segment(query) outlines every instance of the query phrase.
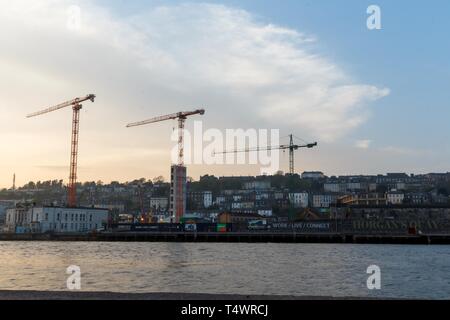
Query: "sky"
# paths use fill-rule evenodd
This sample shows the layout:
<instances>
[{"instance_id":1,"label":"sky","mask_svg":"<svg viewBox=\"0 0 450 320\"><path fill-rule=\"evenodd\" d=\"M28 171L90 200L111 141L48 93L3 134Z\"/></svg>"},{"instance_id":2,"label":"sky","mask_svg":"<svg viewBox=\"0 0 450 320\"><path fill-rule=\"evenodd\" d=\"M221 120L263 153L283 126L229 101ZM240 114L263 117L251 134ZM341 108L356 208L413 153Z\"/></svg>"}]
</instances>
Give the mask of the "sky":
<instances>
[{"instance_id":1,"label":"sky","mask_svg":"<svg viewBox=\"0 0 450 320\"><path fill-rule=\"evenodd\" d=\"M318 141L319 147L296 152L296 171L319 170L329 175L372 174L391 172L421 173L450 171L449 126L450 77L449 2L436 0L432 4L416 1L349 0L345 1L329 0L310 1L296 0L270 1L210 1L28 0L0 1L0 141L2 153L0 161L0 187L11 187L14 172L20 185L32 180L67 179L70 147L71 112L69 108L31 119L24 118L27 114L91 92L97 95L95 103L86 102L81 113L79 169L79 181L128 181L139 178L168 177L174 143L171 138L176 122L161 123L127 130L125 124L169 113L205 108L207 113L201 117L205 129L279 129L282 137L291 133L309 142ZM260 167L253 165L191 165L188 175L196 179L203 174L228 175L260 174ZM369 30L366 25L368 5L377 4L381 10L381 30ZM281 152L281 170L288 171L288 155ZM192 121L188 120L187 130L192 130Z\"/></svg>"}]
</instances>

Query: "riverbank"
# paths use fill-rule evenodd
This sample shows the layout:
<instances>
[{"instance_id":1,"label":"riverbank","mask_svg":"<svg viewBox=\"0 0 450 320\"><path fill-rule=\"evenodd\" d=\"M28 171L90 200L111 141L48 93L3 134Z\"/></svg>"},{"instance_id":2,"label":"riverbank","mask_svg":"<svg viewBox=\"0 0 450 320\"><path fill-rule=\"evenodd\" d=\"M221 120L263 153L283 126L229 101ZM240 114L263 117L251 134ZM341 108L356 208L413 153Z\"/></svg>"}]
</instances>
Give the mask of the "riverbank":
<instances>
[{"instance_id":1,"label":"riverbank","mask_svg":"<svg viewBox=\"0 0 450 320\"><path fill-rule=\"evenodd\" d=\"M87 234L0 234L0 241L64 241L121 242L198 242L233 243L325 243L378 244L391 244L446 245L450 244L450 234L432 235L360 234L315 233L271 232L234 232L224 233L176 232L105 232L107 233Z\"/></svg>"}]
</instances>

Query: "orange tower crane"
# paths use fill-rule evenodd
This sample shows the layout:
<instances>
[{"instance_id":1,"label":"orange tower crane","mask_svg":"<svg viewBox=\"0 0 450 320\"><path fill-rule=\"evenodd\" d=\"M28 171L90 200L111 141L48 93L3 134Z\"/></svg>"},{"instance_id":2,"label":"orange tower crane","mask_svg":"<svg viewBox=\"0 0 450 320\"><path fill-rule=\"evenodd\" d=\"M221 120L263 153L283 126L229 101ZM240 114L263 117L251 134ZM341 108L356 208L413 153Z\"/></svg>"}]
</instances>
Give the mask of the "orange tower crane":
<instances>
[{"instance_id":1,"label":"orange tower crane","mask_svg":"<svg viewBox=\"0 0 450 320\"><path fill-rule=\"evenodd\" d=\"M178 165L175 170L181 170L184 166L184 134L185 122L189 116L198 115L205 115L205 109L198 109L198 110L186 112L180 112L168 115L158 117L143 121L132 123L127 125L128 128L150 124L170 120L178 120ZM184 210L185 196L183 187L186 183L186 178L181 175L177 175L176 184L176 193L177 195L174 200L174 204L173 208L176 209L175 215L176 217L176 221L178 222L184 214Z\"/></svg>"},{"instance_id":2,"label":"orange tower crane","mask_svg":"<svg viewBox=\"0 0 450 320\"><path fill-rule=\"evenodd\" d=\"M61 109L72 105L73 113L72 130L71 151L70 168L70 172L68 190L68 207L76 207L77 203L76 194L77 168L78 152L79 128L80 115L80 111L82 108L82 102L90 100L90 101L94 102L96 97L94 94L90 94L83 97L77 98L43 110L28 115L27 118L29 118L41 115Z\"/></svg>"}]
</instances>

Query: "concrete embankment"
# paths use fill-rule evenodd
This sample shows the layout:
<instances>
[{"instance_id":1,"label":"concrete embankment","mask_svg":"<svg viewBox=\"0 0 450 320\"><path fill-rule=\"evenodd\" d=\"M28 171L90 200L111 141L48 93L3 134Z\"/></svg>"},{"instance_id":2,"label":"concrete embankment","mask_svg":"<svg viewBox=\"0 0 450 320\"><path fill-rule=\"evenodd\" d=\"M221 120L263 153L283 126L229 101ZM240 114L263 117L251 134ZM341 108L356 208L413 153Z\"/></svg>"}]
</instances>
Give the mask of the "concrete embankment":
<instances>
[{"instance_id":1,"label":"concrete embankment","mask_svg":"<svg viewBox=\"0 0 450 320\"><path fill-rule=\"evenodd\" d=\"M203 233L181 232L116 232L114 233L82 234L0 234L0 241L90 241L113 242L206 242L257 243L339 243L376 244L417 244L422 245L445 244L450 244L450 234L436 235L407 235L343 234L325 233L311 234L272 232L247 232L241 233L237 232L223 233Z\"/></svg>"}]
</instances>

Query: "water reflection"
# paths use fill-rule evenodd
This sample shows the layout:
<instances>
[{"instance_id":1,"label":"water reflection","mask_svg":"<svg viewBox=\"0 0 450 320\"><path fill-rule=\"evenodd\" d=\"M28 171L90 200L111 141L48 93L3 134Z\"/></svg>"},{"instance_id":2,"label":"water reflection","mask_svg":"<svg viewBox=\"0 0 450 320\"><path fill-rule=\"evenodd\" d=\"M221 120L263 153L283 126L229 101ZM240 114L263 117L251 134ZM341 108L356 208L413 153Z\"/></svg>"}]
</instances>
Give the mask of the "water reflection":
<instances>
[{"instance_id":1,"label":"water reflection","mask_svg":"<svg viewBox=\"0 0 450 320\"><path fill-rule=\"evenodd\" d=\"M366 245L300 244L282 244L148 243L0 242L0 290L65 290L67 276L65 272L68 265L79 265L82 271L82 289L86 291L210 293L304 295L325 296L369 296L423 298L450 298L449 270L450 260L449 246L398 246ZM366 268L373 264L380 265L382 272L382 291L369 291L366 286Z\"/></svg>"}]
</instances>

